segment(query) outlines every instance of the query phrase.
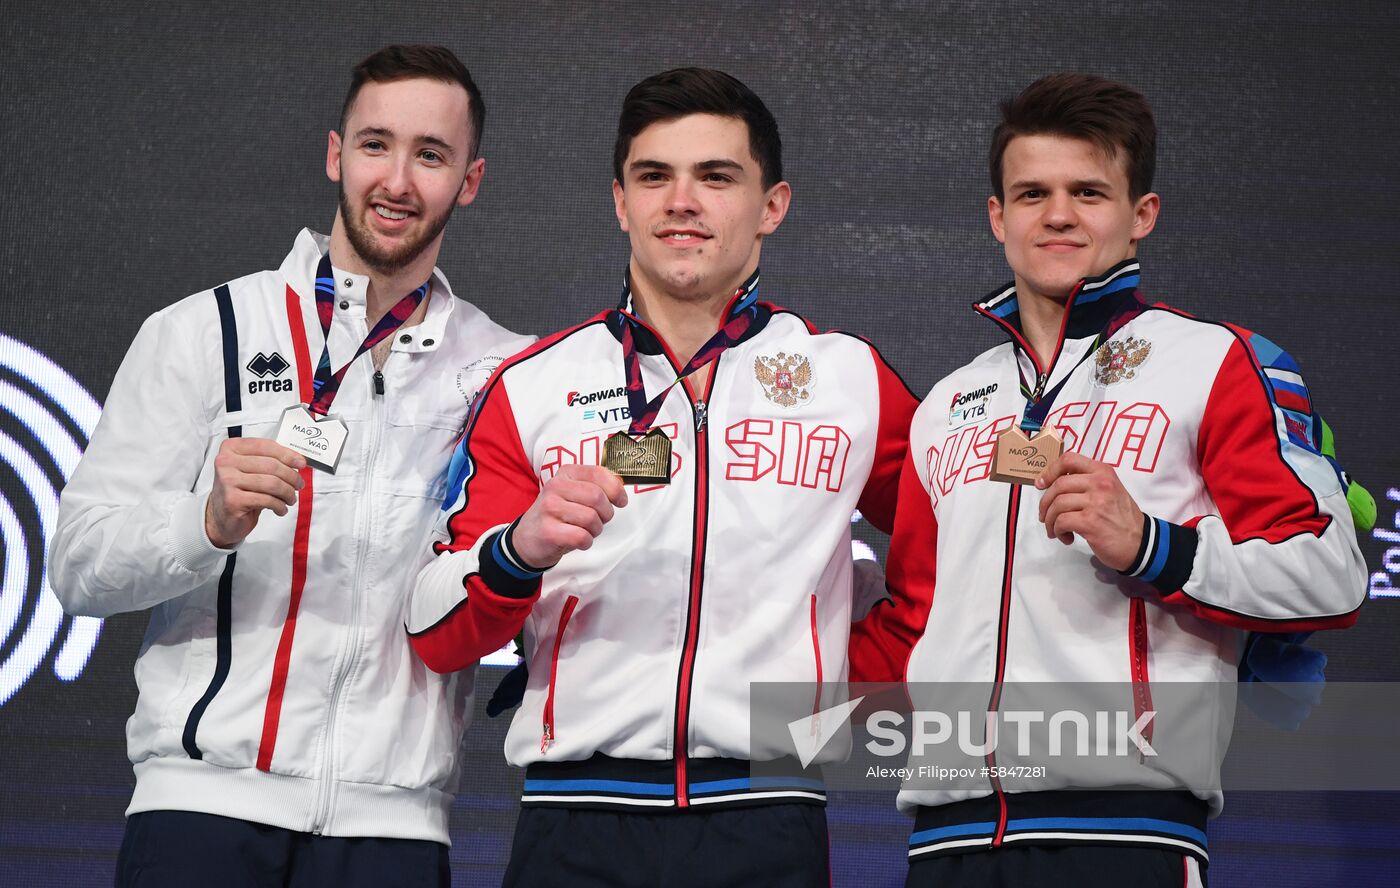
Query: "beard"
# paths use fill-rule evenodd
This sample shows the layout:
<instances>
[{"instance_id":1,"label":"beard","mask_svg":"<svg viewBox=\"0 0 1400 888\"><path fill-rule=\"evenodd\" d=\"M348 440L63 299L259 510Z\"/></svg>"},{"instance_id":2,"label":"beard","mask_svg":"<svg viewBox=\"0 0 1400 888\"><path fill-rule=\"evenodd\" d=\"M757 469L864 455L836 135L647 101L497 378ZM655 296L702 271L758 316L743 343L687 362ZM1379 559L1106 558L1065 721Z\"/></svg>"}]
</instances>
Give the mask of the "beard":
<instances>
[{"instance_id":1,"label":"beard","mask_svg":"<svg viewBox=\"0 0 1400 888\"><path fill-rule=\"evenodd\" d=\"M444 230L456 205L452 203L436 217L424 217L425 225L417 236L411 236L390 247L382 246L368 226L363 214L373 212L367 200L360 214L350 203L342 183L339 192L339 207L348 241L359 258L371 269L382 274L393 274L408 266L424 252Z\"/></svg>"}]
</instances>

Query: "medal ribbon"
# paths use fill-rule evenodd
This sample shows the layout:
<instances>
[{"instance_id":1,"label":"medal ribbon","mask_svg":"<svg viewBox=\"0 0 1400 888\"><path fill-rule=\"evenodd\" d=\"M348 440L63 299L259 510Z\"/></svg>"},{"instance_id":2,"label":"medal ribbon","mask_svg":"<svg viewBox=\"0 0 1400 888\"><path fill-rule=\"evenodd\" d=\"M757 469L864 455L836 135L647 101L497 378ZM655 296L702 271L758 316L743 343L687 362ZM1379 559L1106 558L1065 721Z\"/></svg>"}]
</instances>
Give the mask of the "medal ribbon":
<instances>
[{"instance_id":1,"label":"medal ribbon","mask_svg":"<svg viewBox=\"0 0 1400 888\"><path fill-rule=\"evenodd\" d=\"M337 371L332 374L329 351L329 337L335 306L335 283L329 253L322 257L318 266L315 287L316 307L325 342L313 379L313 398L309 406L311 413L324 416L328 413L348 369L358 358L398 330L417 309L427 295L431 282L431 278L411 293L401 299L378 321L350 360Z\"/></svg>"},{"instance_id":2,"label":"medal ribbon","mask_svg":"<svg viewBox=\"0 0 1400 888\"><path fill-rule=\"evenodd\" d=\"M647 400L641 369L640 359L635 343L632 325L642 323L627 312L618 310L623 319L621 334L626 381L626 388L631 419L628 433L637 437L650 430L669 392L686 377L717 359L724 351L741 341L757 317L755 282L747 288L741 287L734 293L736 297L743 295L748 305L730 317L720 329L700 347L671 383L654 398Z\"/></svg>"},{"instance_id":3,"label":"medal ribbon","mask_svg":"<svg viewBox=\"0 0 1400 888\"><path fill-rule=\"evenodd\" d=\"M1040 431L1056 399L1080 365L1093 356L1108 338L1124 325L1142 312L1145 307L1140 300L1134 298L1125 301L1110 317L1084 354L1054 388L1042 394L1040 398L1028 404L1019 425L1021 429L1030 436ZM1072 310L1072 305L1065 310Z\"/></svg>"}]
</instances>

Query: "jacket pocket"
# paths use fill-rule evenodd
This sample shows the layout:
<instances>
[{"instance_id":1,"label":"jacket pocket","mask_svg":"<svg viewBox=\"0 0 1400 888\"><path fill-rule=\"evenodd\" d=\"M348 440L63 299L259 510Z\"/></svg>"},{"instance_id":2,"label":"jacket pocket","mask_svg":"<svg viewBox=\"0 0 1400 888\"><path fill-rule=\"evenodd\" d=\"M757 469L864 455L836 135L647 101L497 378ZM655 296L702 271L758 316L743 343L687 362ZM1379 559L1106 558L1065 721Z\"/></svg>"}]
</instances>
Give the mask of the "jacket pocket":
<instances>
[{"instance_id":1,"label":"jacket pocket","mask_svg":"<svg viewBox=\"0 0 1400 888\"><path fill-rule=\"evenodd\" d=\"M813 706L813 715L820 711L821 707L823 684L823 669L820 643L817 608L818 604L817 596L814 592L810 597L810 627L815 668L815 681L816 685Z\"/></svg>"},{"instance_id":2,"label":"jacket pocket","mask_svg":"<svg viewBox=\"0 0 1400 888\"><path fill-rule=\"evenodd\" d=\"M1149 641L1146 611L1146 605L1142 598L1131 598L1128 630L1132 689L1135 720L1140 718L1147 712L1153 710L1148 663L1149 651ZM1148 722L1142 733L1143 739L1150 743L1152 736L1153 722Z\"/></svg>"},{"instance_id":3,"label":"jacket pocket","mask_svg":"<svg viewBox=\"0 0 1400 888\"><path fill-rule=\"evenodd\" d=\"M578 596L570 595L566 599L559 621L552 650L547 694L543 711L543 719L541 745L541 753L546 754L555 741L554 705L557 683L557 671L561 648L567 626L579 600Z\"/></svg>"},{"instance_id":4,"label":"jacket pocket","mask_svg":"<svg viewBox=\"0 0 1400 888\"><path fill-rule=\"evenodd\" d=\"M147 638L145 646L166 652L164 659L178 656L179 668L169 670L170 682L167 693L162 702L161 724L178 732L184 728L191 709L207 688L216 667L217 618L209 609L192 605L177 607L171 602L166 605L174 618L157 636ZM144 691L153 701L158 699L153 680Z\"/></svg>"}]
</instances>

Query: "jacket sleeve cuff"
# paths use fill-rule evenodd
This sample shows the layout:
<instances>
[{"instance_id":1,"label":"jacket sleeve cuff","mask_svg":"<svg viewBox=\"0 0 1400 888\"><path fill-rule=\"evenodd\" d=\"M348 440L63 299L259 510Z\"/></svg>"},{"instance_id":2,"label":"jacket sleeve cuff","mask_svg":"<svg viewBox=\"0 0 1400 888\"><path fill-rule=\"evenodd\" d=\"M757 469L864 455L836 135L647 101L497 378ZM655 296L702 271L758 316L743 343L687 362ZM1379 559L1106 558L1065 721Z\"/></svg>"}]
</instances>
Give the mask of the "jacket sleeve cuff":
<instances>
[{"instance_id":1,"label":"jacket sleeve cuff","mask_svg":"<svg viewBox=\"0 0 1400 888\"><path fill-rule=\"evenodd\" d=\"M479 550L479 574L483 582L494 592L506 597L524 599L532 597L539 589L543 571L525 563L519 556L511 543L511 536L515 527L514 523L485 540Z\"/></svg>"},{"instance_id":2,"label":"jacket sleeve cuff","mask_svg":"<svg viewBox=\"0 0 1400 888\"><path fill-rule=\"evenodd\" d=\"M221 559L237 550L237 545L229 549L219 549L207 537L204 520L207 495L189 495L180 500L171 512L169 526L168 547L170 555L179 566L193 573L203 572L216 565Z\"/></svg>"},{"instance_id":3,"label":"jacket sleeve cuff","mask_svg":"<svg viewBox=\"0 0 1400 888\"><path fill-rule=\"evenodd\" d=\"M1138 554L1130 568L1120 572L1124 575L1136 577L1151 584L1165 596L1182 590L1190 577L1199 540L1198 532L1194 528L1182 526L1144 514L1142 542Z\"/></svg>"}]
</instances>

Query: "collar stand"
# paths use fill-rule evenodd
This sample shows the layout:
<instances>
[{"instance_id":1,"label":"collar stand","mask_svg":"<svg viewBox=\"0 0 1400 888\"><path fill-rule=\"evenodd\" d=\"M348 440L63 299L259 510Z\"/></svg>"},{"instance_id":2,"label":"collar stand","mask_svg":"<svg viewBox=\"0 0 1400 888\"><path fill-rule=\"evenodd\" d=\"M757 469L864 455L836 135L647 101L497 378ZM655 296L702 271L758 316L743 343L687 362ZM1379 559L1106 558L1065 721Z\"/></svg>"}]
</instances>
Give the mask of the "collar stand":
<instances>
[{"instance_id":1,"label":"collar stand","mask_svg":"<svg viewBox=\"0 0 1400 888\"><path fill-rule=\"evenodd\" d=\"M1065 339L1075 339L1098 334L1124 300L1136 298L1141 276L1140 265L1137 259L1127 259L1115 265L1103 274L1082 280L1072 292L1068 306L1069 317L1065 327ZM973 304L974 309L1009 329L1019 341L1021 334L1018 299L1014 281L990 293L981 301Z\"/></svg>"}]
</instances>

